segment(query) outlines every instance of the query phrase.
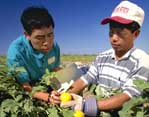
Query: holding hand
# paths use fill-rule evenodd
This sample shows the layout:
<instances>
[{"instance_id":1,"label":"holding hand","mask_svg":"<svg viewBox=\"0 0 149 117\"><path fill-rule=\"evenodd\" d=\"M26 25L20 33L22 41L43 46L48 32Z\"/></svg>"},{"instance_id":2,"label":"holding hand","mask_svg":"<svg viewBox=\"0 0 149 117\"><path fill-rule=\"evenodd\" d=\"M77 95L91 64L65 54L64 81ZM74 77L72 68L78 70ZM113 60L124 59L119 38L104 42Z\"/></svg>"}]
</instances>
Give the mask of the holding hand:
<instances>
[{"instance_id":1,"label":"holding hand","mask_svg":"<svg viewBox=\"0 0 149 117\"><path fill-rule=\"evenodd\" d=\"M97 103L95 98L88 98L84 99L80 96L75 94L71 94L72 98L72 100L67 102L61 102L60 106L63 107L71 107L73 110L82 111L86 114L84 115L92 116L92 117L96 116L98 111L97 107Z\"/></svg>"},{"instance_id":2,"label":"holding hand","mask_svg":"<svg viewBox=\"0 0 149 117\"><path fill-rule=\"evenodd\" d=\"M60 98L59 100L60 93L59 93L56 91L51 91L51 93L44 92L40 91L41 92L36 92L33 96L33 98L40 99L38 100L42 100L50 104L60 104Z\"/></svg>"},{"instance_id":3,"label":"holding hand","mask_svg":"<svg viewBox=\"0 0 149 117\"><path fill-rule=\"evenodd\" d=\"M61 102L60 106L63 107L73 107L74 110L80 110L80 112L83 108L83 98L81 96L71 93L72 99L71 101L63 102Z\"/></svg>"},{"instance_id":4,"label":"holding hand","mask_svg":"<svg viewBox=\"0 0 149 117\"><path fill-rule=\"evenodd\" d=\"M51 104L60 104L60 100L59 96L60 98L60 93L56 91L52 91L51 94L49 94L48 102Z\"/></svg>"}]
</instances>

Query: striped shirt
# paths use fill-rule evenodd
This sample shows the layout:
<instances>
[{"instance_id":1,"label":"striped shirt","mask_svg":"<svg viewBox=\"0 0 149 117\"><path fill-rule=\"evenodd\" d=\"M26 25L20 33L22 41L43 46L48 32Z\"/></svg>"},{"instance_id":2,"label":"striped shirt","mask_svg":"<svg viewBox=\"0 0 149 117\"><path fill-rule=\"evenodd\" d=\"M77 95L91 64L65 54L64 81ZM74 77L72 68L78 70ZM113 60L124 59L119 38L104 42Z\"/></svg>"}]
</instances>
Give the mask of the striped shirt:
<instances>
[{"instance_id":1,"label":"striped shirt","mask_svg":"<svg viewBox=\"0 0 149 117\"><path fill-rule=\"evenodd\" d=\"M123 92L128 94L130 97L135 96L137 96L141 94L141 91L138 90L133 83L133 80L136 79L142 79L146 81L148 80L149 76L149 70L144 64L149 62L149 60L145 59L147 55L143 50L133 48L127 52L120 60L116 60L115 58L115 54L113 49L103 52L98 55L95 60L90 67L87 73L80 78L87 84L91 84L93 83L98 84L105 89L114 88L120 88Z\"/></svg>"}]
</instances>

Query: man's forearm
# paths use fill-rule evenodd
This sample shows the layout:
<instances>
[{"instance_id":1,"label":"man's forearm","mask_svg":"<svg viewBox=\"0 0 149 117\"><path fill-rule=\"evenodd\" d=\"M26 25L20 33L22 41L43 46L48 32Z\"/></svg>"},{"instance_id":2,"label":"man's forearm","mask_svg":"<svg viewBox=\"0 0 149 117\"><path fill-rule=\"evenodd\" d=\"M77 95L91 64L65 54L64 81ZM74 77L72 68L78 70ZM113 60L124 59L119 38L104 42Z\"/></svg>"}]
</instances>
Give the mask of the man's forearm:
<instances>
[{"instance_id":1,"label":"man's forearm","mask_svg":"<svg viewBox=\"0 0 149 117\"><path fill-rule=\"evenodd\" d=\"M112 97L105 99L101 100L100 99L97 103L99 110L104 110L102 111L107 110L118 109L122 107L122 105L130 99L130 98L127 94L123 93L120 94L115 96L112 96Z\"/></svg>"},{"instance_id":2,"label":"man's forearm","mask_svg":"<svg viewBox=\"0 0 149 117\"><path fill-rule=\"evenodd\" d=\"M79 94L87 85L85 84L83 80L79 79L77 80L73 83L71 87L68 91L68 92L73 93Z\"/></svg>"},{"instance_id":3,"label":"man's forearm","mask_svg":"<svg viewBox=\"0 0 149 117\"><path fill-rule=\"evenodd\" d=\"M60 98L59 100L60 93L56 91L53 91L49 93L45 92L43 92L39 91L41 92L36 92L33 96L33 98L37 99L42 100L49 103L50 104L60 104Z\"/></svg>"},{"instance_id":4,"label":"man's forearm","mask_svg":"<svg viewBox=\"0 0 149 117\"><path fill-rule=\"evenodd\" d=\"M45 101L47 102L49 97L49 93L43 92L37 92L33 95L33 99L34 98Z\"/></svg>"},{"instance_id":5,"label":"man's forearm","mask_svg":"<svg viewBox=\"0 0 149 117\"><path fill-rule=\"evenodd\" d=\"M128 95L123 93L124 94L120 94L116 96L115 96L105 99L97 101L96 100L94 97L89 97L84 99L84 104L83 108L84 106L83 110L86 115L95 117L97 114L99 109L99 111L108 111L118 109L120 109L124 103L128 101L130 98Z\"/></svg>"}]
</instances>

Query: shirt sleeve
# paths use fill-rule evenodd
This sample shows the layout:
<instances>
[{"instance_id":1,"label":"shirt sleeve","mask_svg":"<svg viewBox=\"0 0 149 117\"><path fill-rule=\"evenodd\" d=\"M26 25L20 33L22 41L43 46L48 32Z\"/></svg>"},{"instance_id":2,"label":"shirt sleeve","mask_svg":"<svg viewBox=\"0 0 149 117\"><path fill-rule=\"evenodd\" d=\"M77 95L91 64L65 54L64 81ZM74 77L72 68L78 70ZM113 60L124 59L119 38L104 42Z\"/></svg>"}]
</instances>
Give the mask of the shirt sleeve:
<instances>
[{"instance_id":1,"label":"shirt sleeve","mask_svg":"<svg viewBox=\"0 0 149 117\"><path fill-rule=\"evenodd\" d=\"M12 46L10 46L9 50L8 48L7 59L7 65L9 69L9 73L7 73L13 77L14 77L13 73L14 74L16 75L16 77L15 77L17 82L21 84L28 82L30 82L29 76L27 70L26 71L25 67L23 63L23 59L22 61L21 55L16 47Z\"/></svg>"},{"instance_id":2,"label":"shirt sleeve","mask_svg":"<svg viewBox=\"0 0 149 117\"><path fill-rule=\"evenodd\" d=\"M98 78L97 64L98 61L96 57L96 60L91 64L89 69L87 73L85 75L81 76L81 78L85 83L89 85L92 84L96 84L99 82L97 82L98 80L97 76Z\"/></svg>"},{"instance_id":3,"label":"shirt sleeve","mask_svg":"<svg viewBox=\"0 0 149 117\"><path fill-rule=\"evenodd\" d=\"M130 97L137 96L138 96L142 94L142 91L137 88L136 85L134 85L133 81L136 80L140 80L149 81L149 69L145 67L142 67L140 68L134 72L134 73L129 76L129 80L127 80L127 81L124 85L122 89L123 89L124 93L128 94Z\"/></svg>"},{"instance_id":4,"label":"shirt sleeve","mask_svg":"<svg viewBox=\"0 0 149 117\"><path fill-rule=\"evenodd\" d=\"M59 67L60 63L60 48L58 44L56 43L55 42L55 46L56 56L56 60L55 67Z\"/></svg>"}]
</instances>

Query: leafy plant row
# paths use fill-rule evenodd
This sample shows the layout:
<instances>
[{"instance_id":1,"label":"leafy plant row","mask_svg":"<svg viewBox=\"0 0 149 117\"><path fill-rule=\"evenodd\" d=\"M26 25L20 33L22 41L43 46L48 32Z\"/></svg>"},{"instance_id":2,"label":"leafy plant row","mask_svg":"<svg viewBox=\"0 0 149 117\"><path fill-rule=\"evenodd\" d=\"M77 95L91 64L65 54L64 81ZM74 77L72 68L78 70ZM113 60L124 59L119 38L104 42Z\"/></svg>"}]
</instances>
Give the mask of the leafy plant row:
<instances>
[{"instance_id":1,"label":"leafy plant row","mask_svg":"<svg viewBox=\"0 0 149 117\"><path fill-rule=\"evenodd\" d=\"M5 65L1 65L0 72L0 94L0 117L72 117L74 113L73 111L67 108L60 108L59 106L51 105L47 104L46 102L37 100L32 98L32 95L34 92L42 90L42 91L47 90L48 90L48 86L50 82L46 82L47 79L46 74L44 77L42 81L36 84L31 93L25 92L18 83L17 84L15 78L17 78L17 73L13 73L12 72L13 76L8 76L7 71L8 71ZM52 74L51 76L53 76Z\"/></svg>"},{"instance_id":2,"label":"leafy plant row","mask_svg":"<svg viewBox=\"0 0 149 117\"><path fill-rule=\"evenodd\" d=\"M19 70L16 72L12 71L13 76L9 76L7 67L5 65L1 65L0 68L0 97L0 117L29 117L73 117L74 111L69 109L70 108L62 108L57 105L50 105L43 101L36 100L32 98L32 95L37 91L48 91L49 86L51 86L56 89L57 88L56 86L57 82L54 82L50 79L57 78L56 73L50 73L47 69L45 74L40 82L36 83L31 93L25 92L17 82L16 84L17 73L18 75ZM115 117L115 115L122 117L149 117L149 83L141 80L137 80L133 83L138 87L144 92L142 96L132 98L132 99L125 104L124 105L121 110L115 110L108 112L104 112L102 111L98 117L111 117ZM83 96L87 96L91 95L97 98L98 99L105 98L122 92L118 89L111 89L108 91L103 90L100 86L101 85L92 85L88 87L87 91L83 93Z\"/></svg>"}]
</instances>

